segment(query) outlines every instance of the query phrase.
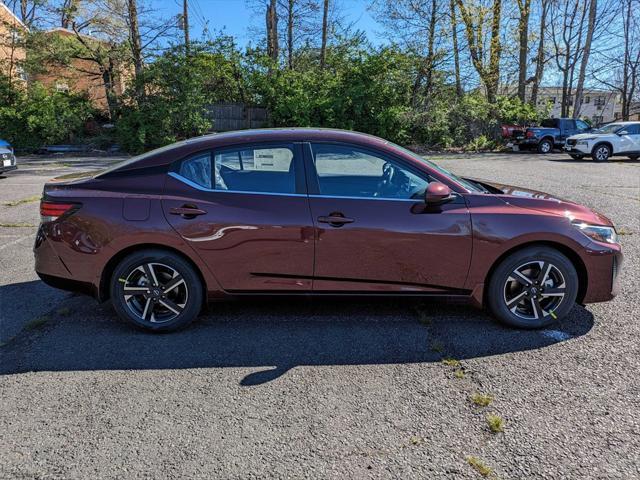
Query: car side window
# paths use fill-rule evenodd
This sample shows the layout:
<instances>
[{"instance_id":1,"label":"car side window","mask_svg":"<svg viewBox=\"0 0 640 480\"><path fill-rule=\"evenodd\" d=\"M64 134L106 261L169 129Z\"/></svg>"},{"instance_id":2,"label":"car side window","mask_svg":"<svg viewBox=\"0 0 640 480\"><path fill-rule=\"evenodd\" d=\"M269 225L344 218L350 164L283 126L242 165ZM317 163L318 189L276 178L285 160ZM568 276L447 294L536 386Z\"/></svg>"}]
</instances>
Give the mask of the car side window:
<instances>
[{"instance_id":1,"label":"car side window","mask_svg":"<svg viewBox=\"0 0 640 480\"><path fill-rule=\"evenodd\" d=\"M296 192L294 149L292 145L264 146L225 150L214 154L214 190L221 190L243 192L257 192L291 194Z\"/></svg>"},{"instance_id":2,"label":"car side window","mask_svg":"<svg viewBox=\"0 0 640 480\"><path fill-rule=\"evenodd\" d=\"M209 152L203 152L195 155L181 162L178 170L178 174L202 187L211 189L213 188L212 179L211 156Z\"/></svg>"},{"instance_id":3,"label":"car side window","mask_svg":"<svg viewBox=\"0 0 640 480\"><path fill-rule=\"evenodd\" d=\"M312 149L318 179L320 195L357 197L362 198L417 199L423 196L429 181L403 166L398 162L383 155L367 150L352 146L328 144L313 144Z\"/></svg>"},{"instance_id":4,"label":"car side window","mask_svg":"<svg viewBox=\"0 0 640 480\"><path fill-rule=\"evenodd\" d=\"M577 129L580 130L585 130L589 129L589 127L587 123L581 120L576 120Z\"/></svg>"},{"instance_id":5,"label":"car side window","mask_svg":"<svg viewBox=\"0 0 640 480\"><path fill-rule=\"evenodd\" d=\"M630 124L623 127L623 131L624 130L628 132L627 134L630 135L640 135L640 124Z\"/></svg>"}]
</instances>

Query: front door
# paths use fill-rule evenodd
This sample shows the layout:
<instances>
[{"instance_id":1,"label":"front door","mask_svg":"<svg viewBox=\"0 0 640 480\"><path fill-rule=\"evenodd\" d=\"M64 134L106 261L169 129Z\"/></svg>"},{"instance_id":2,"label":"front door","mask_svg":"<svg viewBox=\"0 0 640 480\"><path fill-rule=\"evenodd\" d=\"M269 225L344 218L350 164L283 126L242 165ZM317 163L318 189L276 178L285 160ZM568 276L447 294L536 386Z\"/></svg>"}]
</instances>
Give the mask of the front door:
<instances>
[{"instance_id":1,"label":"front door","mask_svg":"<svg viewBox=\"0 0 640 480\"><path fill-rule=\"evenodd\" d=\"M350 145L314 143L307 150L307 170L312 173L309 182L311 211L317 234L316 243L314 292L381 292L454 293L462 288L465 282L470 262L472 238L470 216L462 197L440 207L426 209L423 201L425 188L430 180L426 174L380 152Z\"/></svg>"},{"instance_id":2,"label":"front door","mask_svg":"<svg viewBox=\"0 0 640 480\"><path fill-rule=\"evenodd\" d=\"M170 224L210 267L223 289L230 292L280 291L291 292L311 290L314 255L313 229L304 179L301 144L261 144L201 152L181 161L168 176L162 203L165 215Z\"/></svg>"},{"instance_id":3,"label":"front door","mask_svg":"<svg viewBox=\"0 0 640 480\"><path fill-rule=\"evenodd\" d=\"M620 148L619 152L628 153L640 153L640 124L627 124L616 133L620 136Z\"/></svg>"}]
</instances>

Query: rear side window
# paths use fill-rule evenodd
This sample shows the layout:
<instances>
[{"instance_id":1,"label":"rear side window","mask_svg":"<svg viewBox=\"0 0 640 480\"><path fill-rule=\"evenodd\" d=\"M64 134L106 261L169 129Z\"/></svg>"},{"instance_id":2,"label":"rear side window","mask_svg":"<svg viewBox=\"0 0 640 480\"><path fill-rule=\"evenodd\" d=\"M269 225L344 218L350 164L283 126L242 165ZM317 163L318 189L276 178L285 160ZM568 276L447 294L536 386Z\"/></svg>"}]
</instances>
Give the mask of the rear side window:
<instances>
[{"instance_id":1,"label":"rear side window","mask_svg":"<svg viewBox=\"0 0 640 480\"><path fill-rule=\"evenodd\" d=\"M183 161L180 165L178 172L181 176L193 182L202 187L211 189L213 188L212 175L211 155L207 152L198 154Z\"/></svg>"},{"instance_id":2,"label":"rear side window","mask_svg":"<svg viewBox=\"0 0 640 480\"><path fill-rule=\"evenodd\" d=\"M244 192L257 192L291 194L296 193L296 177L293 145L279 145L277 146L265 146L227 150L214 154L214 190Z\"/></svg>"},{"instance_id":3,"label":"rear side window","mask_svg":"<svg viewBox=\"0 0 640 480\"><path fill-rule=\"evenodd\" d=\"M623 127L621 130L629 132L626 134L631 135L640 135L640 124L630 124Z\"/></svg>"}]
</instances>

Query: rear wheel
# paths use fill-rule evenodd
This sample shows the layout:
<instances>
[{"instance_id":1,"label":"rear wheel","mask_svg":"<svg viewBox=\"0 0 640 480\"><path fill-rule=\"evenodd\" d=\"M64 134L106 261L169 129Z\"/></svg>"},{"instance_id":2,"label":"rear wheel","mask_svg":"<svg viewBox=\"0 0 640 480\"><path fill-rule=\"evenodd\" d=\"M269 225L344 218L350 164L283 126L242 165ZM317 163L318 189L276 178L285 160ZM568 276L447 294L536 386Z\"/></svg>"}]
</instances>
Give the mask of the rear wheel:
<instances>
[{"instance_id":1,"label":"rear wheel","mask_svg":"<svg viewBox=\"0 0 640 480\"><path fill-rule=\"evenodd\" d=\"M515 252L500 263L491 277L487 294L488 305L495 318L508 325L523 328L539 328L544 327L564 317L573 308L578 290L578 277L575 269L569 259L555 249L541 246L531 247Z\"/></svg>"},{"instance_id":2,"label":"rear wheel","mask_svg":"<svg viewBox=\"0 0 640 480\"><path fill-rule=\"evenodd\" d=\"M593 148L592 153L592 157L594 161L599 162L607 162L611 155L611 149L608 145L604 144L598 144Z\"/></svg>"},{"instance_id":3,"label":"rear wheel","mask_svg":"<svg viewBox=\"0 0 640 480\"><path fill-rule=\"evenodd\" d=\"M538 144L537 149L539 153L544 154L550 153L553 149L553 142L549 139L542 139Z\"/></svg>"},{"instance_id":4,"label":"rear wheel","mask_svg":"<svg viewBox=\"0 0 640 480\"><path fill-rule=\"evenodd\" d=\"M580 154L570 154L570 157L573 159L578 160L582 160L584 157L584 155Z\"/></svg>"},{"instance_id":5,"label":"rear wheel","mask_svg":"<svg viewBox=\"0 0 640 480\"><path fill-rule=\"evenodd\" d=\"M111 300L117 315L143 329L156 332L172 331L184 327L196 318L200 311L203 301L203 286L198 275L192 266L180 256L173 253L160 250L145 250L131 254L123 259L116 268L111 279Z\"/></svg>"}]
</instances>

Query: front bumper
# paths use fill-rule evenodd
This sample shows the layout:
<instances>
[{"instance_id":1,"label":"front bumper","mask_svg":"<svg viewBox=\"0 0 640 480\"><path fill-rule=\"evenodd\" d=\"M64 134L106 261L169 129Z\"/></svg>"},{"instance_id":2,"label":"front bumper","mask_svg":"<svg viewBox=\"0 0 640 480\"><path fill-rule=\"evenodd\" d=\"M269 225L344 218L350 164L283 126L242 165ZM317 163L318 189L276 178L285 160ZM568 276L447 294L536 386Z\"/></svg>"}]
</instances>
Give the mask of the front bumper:
<instances>
[{"instance_id":1,"label":"front bumper","mask_svg":"<svg viewBox=\"0 0 640 480\"><path fill-rule=\"evenodd\" d=\"M566 145L562 148L566 153L573 154L586 155L590 155L591 151L588 145L574 145L572 146Z\"/></svg>"},{"instance_id":2,"label":"front bumper","mask_svg":"<svg viewBox=\"0 0 640 480\"><path fill-rule=\"evenodd\" d=\"M623 261L623 255L619 245L606 245L594 242L591 242L586 248L582 255L582 259L585 263L587 279L587 284L581 304L594 303L608 301L614 298L619 292L620 287L619 282L619 275Z\"/></svg>"}]
</instances>

